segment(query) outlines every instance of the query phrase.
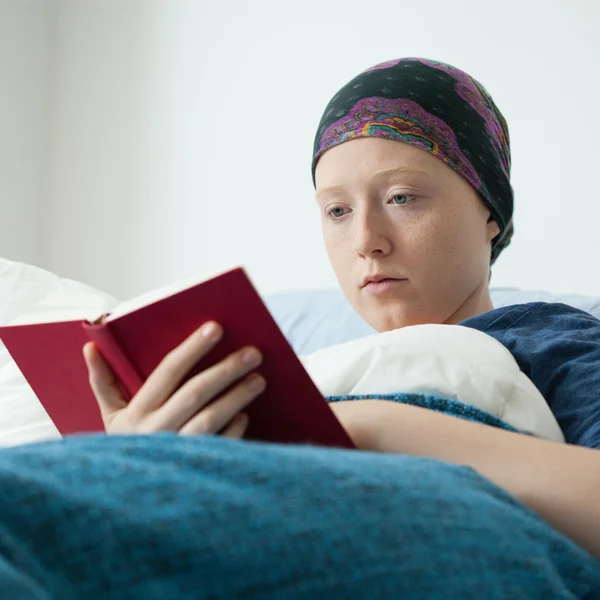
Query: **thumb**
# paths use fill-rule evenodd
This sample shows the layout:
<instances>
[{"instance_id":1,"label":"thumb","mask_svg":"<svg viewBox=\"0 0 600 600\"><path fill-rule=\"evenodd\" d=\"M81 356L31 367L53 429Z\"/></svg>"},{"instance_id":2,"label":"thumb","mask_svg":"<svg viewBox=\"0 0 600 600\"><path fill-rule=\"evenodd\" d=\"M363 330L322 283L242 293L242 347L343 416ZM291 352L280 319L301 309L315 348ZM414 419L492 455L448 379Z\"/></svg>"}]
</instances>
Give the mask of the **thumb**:
<instances>
[{"instance_id":1,"label":"thumb","mask_svg":"<svg viewBox=\"0 0 600 600\"><path fill-rule=\"evenodd\" d=\"M121 410L127 406L127 403L123 396L116 377L114 373L99 352L97 346L92 342L84 344L83 351L84 357L88 370L89 378L89 382L100 408L103 418L110 416L114 412Z\"/></svg>"}]
</instances>

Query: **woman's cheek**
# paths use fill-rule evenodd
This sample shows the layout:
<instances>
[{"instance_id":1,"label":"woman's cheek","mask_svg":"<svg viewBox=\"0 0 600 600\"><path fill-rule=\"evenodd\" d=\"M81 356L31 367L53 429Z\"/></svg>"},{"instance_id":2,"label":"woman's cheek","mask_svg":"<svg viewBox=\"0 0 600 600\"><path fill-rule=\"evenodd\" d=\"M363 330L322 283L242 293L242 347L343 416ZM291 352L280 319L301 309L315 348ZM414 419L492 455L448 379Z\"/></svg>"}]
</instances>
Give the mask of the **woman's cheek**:
<instances>
[{"instance_id":1,"label":"woman's cheek","mask_svg":"<svg viewBox=\"0 0 600 600\"><path fill-rule=\"evenodd\" d=\"M432 211L425 214L406 227L406 236L410 241L410 246L414 253L418 255L419 260L437 259L446 255L448 251L454 248L453 240L454 236L452 222L444 219L444 215L436 211Z\"/></svg>"},{"instance_id":2,"label":"woman's cheek","mask_svg":"<svg viewBox=\"0 0 600 600\"><path fill-rule=\"evenodd\" d=\"M349 279L352 272L352 258L354 255L348 236L341 235L339 231L324 231L324 241L327 254L335 275L343 291L349 291Z\"/></svg>"}]
</instances>

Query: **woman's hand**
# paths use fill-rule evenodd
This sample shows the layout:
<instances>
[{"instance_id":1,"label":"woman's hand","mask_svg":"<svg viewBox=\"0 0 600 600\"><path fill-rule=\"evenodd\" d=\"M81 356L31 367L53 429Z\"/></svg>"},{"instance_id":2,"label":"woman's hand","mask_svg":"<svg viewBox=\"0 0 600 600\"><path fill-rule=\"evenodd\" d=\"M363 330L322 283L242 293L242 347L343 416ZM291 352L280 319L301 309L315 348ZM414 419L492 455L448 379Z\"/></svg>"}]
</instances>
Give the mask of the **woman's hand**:
<instances>
[{"instance_id":1,"label":"woman's hand","mask_svg":"<svg viewBox=\"0 0 600 600\"><path fill-rule=\"evenodd\" d=\"M115 375L100 354L94 343L87 343L84 347L84 355L88 368L90 384L100 407L107 433L149 433L163 431L173 431L182 434L218 434L232 438L243 438L248 425L248 416L241 411L265 389L266 383L262 376L251 372L262 362L262 356L256 348L244 348L195 376L179 388L180 383L194 366L215 346L222 336L222 328L215 322L205 324L166 356L152 373L132 400L127 402L121 392ZM223 394L225 390L237 381L236 385Z\"/></svg>"}]
</instances>

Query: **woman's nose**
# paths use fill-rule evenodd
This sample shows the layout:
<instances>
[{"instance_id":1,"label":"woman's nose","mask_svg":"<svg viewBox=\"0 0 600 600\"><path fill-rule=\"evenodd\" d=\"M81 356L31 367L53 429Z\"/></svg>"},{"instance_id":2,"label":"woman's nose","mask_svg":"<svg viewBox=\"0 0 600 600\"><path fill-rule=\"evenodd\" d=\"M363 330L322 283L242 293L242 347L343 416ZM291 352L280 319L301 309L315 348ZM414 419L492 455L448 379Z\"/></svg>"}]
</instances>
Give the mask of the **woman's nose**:
<instances>
[{"instance_id":1,"label":"woman's nose","mask_svg":"<svg viewBox=\"0 0 600 600\"><path fill-rule=\"evenodd\" d=\"M361 220L357 234L357 252L360 257L376 257L380 258L390 253L392 247L390 239L383 224L376 217L366 217Z\"/></svg>"}]
</instances>

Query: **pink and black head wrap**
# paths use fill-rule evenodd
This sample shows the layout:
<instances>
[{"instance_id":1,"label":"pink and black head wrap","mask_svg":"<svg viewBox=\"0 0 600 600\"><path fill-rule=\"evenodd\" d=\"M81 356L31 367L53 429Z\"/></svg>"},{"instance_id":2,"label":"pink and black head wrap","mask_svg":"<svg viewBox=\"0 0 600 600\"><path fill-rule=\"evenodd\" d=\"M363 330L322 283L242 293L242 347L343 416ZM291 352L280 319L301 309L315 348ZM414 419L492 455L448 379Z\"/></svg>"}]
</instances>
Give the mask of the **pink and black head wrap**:
<instances>
[{"instance_id":1,"label":"pink and black head wrap","mask_svg":"<svg viewBox=\"0 0 600 600\"><path fill-rule=\"evenodd\" d=\"M505 120L489 94L481 84L461 70L440 62L419 58L402 58L377 65L360 74L343 87L329 103L323 115L315 138L312 167L313 182L318 159L329 148L358 137L376 137L395 140L416 146L437 156L471 184L488 208L501 231L492 244L492 264L512 238L513 192L510 182L511 159L508 128Z\"/></svg>"}]
</instances>

